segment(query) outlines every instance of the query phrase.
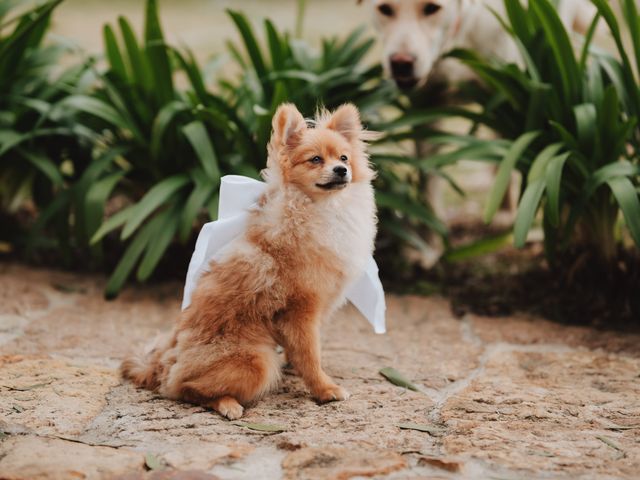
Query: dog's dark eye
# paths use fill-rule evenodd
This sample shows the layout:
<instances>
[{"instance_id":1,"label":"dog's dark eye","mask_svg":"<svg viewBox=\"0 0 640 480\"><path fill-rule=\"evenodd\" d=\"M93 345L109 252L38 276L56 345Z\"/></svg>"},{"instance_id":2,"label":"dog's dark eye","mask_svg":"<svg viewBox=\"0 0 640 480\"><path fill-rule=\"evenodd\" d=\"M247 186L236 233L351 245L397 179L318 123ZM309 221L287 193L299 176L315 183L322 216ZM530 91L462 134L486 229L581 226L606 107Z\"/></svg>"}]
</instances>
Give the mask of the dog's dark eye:
<instances>
[{"instance_id":1,"label":"dog's dark eye","mask_svg":"<svg viewBox=\"0 0 640 480\"><path fill-rule=\"evenodd\" d=\"M340 159L342 162L346 162L348 161L348 157L346 155L342 155L341 154Z\"/></svg>"},{"instance_id":2,"label":"dog's dark eye","mask_svg":"<svg viewBox=\"0 0 640 480\"><path fill-rule=\"evenodd\" d=\"M392 7L388 4L384 3L377 6L378 10L382 15L390 17L393 16L394 12Z\"/></svg>"},{"instance_id":3,"label":"dog's dark eye","mask_svg":"<svg viewBox=\"0 0 640 480\"><path fill-rule=\"evenodd\" d=\"M429 3L425 4L423 8L423 12L425 16L429 16L434 14L438 12L441 8L441 6L435 3Z\"/></svg>"},{"instance_id":4,"label":"dog's dark eye","mask_svg":"<svg viewBox=\"0 0 640 480\"><path fill-rule=\"evenodd\" d=\"M319 156L313 156L309 161L313 164L320 164L322 162L322 158Z\"/></svg>"}]
</instances>

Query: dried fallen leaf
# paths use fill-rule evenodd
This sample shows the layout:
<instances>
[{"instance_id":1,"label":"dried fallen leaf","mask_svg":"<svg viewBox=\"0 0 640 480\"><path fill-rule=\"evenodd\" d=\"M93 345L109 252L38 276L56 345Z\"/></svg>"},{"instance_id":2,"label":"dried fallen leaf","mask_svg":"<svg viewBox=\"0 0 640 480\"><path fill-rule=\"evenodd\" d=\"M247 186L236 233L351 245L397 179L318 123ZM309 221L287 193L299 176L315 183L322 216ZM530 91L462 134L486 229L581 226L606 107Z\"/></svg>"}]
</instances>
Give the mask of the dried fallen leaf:
<instances>
[{"instance_id":1,"label":"dried fallen leaf","mask_svg":"<svg viewBox=\"0 0 640 480\"><path fill-rule=\"evenodd\" d=\"M618 430L622 431L625 430L640 429L640 425L634 425L624 426L612 424L604 427L604 428L608 430Z\"/></svg>"},{"instance_id":2,"label":"dried fallen leaf","mask_svg":"<svg viewBox=\"0 0 640 480\"><path fill-rule=\"evenodd\" d=\"M461 471L461 465L458 461L448 459L432 457L423 456L419 458L418 463L419 465L424 466L428 465L455 473Z\"/></svg>"},{"instance_id":3,"label":"dried fallen leaf","mask_svg":"<svg viewBox=\"0 0 640 480\"><path fill-rule=\"evenodd\" d=\"M395 425L399 428L402 429L414 430L428 433L433 436L441 436L444 431L445 430L439 427L421 424L413 423L402 423Z\"/></svg>"},{"instance_id":4,"label":"dried fallen leaf","mask_svg":"<svg viewBox=\"0 0 640 480\"><path fill-rule=\"evenodd\" d=\"M52 283L53 288L54 288L59 291L65 293L87 293L87 289L85 287L72 285L68 284L58 283Z\"/></svg>"},{"instance_id":5,"label":"dried fallen leaf","mask_svg":"<svg viewBox=\"0 0 640 480\"><path fill-rule=\"evenodd\" d=\"M624 450L612 441L609 439L603 436L596 436L596 438L604 443L610 447L620 452L624 453Z\"/></svg>"},{"instance_id":6,"label":"dried fallen leaf","mask_svg":"<svg viewBox=\"0 0 640 480\"><path fill-rule=\"evenodd\" d=\"M145 464L149 470L161 470L165 468L164 464L158 457L151 453L146 453L145 456Z\"/></svg>"},{"instance_id":7,"label":"dried fallen leaf","mask_svg":"<svg viewBox=\"0 0 640 480\"><path fill-rule=\"evenodd\" d=\"M50 381L48 382L35 384L33 385L22 387L15 387L4 385L3 387L13 391L27 391L31 390L51 384L54 381Z\"/></svg>"},{"instance_id":8,"label":"dried fallen leaf","mask_svg":"<svg viewBox=\"0 0 640 480\"><path fill-rule=\"evenodd\" d=\"M413 391L419 391L417 387L410 381L399 372L391 367L385 367L380 370L379 373L392 383L398 386L406 388Z\"/></svg>"},{"instance_id":9,"label":"dried fallen leaf","mask_svg":"<svg viewBox=\"0 0 640 480\"><path fill-rule=\"evenodd\" d=\"M235 421L237 422L230 422L234 425L246 428L252 430L265 432L269 432L273 433L286 431L286 427L270 424L254 423L250 423Z\"/></svg>"}]
</instances>

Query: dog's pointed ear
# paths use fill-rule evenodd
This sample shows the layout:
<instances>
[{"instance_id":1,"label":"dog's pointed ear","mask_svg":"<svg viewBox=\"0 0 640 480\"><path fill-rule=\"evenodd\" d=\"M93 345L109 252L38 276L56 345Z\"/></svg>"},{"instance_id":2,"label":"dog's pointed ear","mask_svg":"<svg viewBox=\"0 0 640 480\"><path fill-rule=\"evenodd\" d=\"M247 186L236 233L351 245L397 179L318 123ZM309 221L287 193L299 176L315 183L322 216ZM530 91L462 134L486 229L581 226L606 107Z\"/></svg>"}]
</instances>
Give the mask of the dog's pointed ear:
<instances>
[{"instance_id":1,"label":"dog's pointed ear","mask_svg":"<svg viewBox=\"0 0 640 480\"><path fill-rule=\"evenodd\" d=\"M360 138L362 131L362 126L358 109L352 104L348 103L339 107L338 109L334 111L326 125L327 128L337 131L351 142L356 141Z\"/></svg>"},{"instance_id":2,"label":"dog's pointed ear","mask_svg":"<svg viewBox=\"0 0 640 480\"><path fill-rule=\"evenodd\" d=\"M277 146L283 146L294 147L300 142L302 133L307 127L305 119L293 104L285 103L279 106L272 120L273 138Z\"/></svg>"}]
</instances>

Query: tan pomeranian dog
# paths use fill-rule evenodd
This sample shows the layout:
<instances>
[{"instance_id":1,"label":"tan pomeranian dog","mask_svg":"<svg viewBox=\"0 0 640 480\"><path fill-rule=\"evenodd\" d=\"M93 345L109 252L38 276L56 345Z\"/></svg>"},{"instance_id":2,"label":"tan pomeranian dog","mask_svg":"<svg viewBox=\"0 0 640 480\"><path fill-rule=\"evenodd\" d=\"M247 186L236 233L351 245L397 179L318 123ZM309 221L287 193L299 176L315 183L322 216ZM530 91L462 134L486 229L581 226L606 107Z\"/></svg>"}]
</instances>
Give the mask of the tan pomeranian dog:
<instances>
[{"instance_id":1,"label":"tan pomeranian dog","mask_svg":"<svg viewBox=\"0 0 640 480\"><path fill-rule=\"evenodd\" d=\"M322 112L309 125L293 104L282 104L273 118L273 131L269 146L267 168L263 173L268 188L250 215L246 232L227 246L211 265L210 271L201 277L189 307L184 311L172 333L146 356L124 360L121 374L139 386L157 391L165 397L203 405L214 409L231 420L242 416L244 407L274 388L279 380L281 367L275 346L282 345L288 361L292 363L315 399L321 402L348 399L349 393L335 383L322 369L319 334L320 322L344 302L346 289L362 272L373 249L376 230L376 211L371 181L375 175L369 165L365 142L373 134L363 130L357 109L353 105L345 104L332 113Z\"/></svg>"}]
</instances>

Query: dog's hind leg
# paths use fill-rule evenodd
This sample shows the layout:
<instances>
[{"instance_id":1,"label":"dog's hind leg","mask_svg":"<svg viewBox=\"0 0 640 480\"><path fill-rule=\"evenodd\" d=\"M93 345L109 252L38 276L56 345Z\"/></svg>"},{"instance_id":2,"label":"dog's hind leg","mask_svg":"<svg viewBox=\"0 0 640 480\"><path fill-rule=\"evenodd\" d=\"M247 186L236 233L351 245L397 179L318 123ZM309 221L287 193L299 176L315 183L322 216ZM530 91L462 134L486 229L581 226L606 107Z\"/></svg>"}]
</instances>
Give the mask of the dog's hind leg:
<instances>
[{"instance_id":1,"label":"dog's hind leg","mask_svg":"<svg viewBox=\"0 0 640 480\"><path fill-rule=\"evenodd\" d=\"M178 399L212 408L229 419L237 419L243 414L243 406L255 401L276 385L280 375L280 362L274 348L267 346L251 348L237 348L203 365L200 361L207 355L202 349L213 349L212 345L205 345L179 353L178 360L173 366L160 390L162 394L170 398Z\"/></svg>"}]
</instances>

